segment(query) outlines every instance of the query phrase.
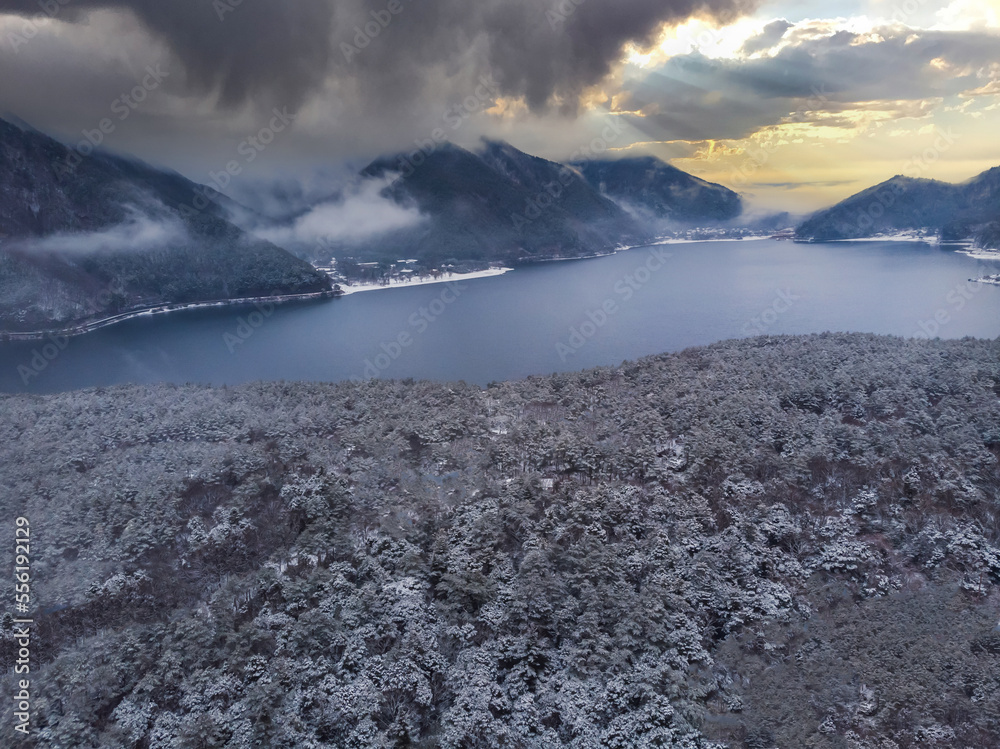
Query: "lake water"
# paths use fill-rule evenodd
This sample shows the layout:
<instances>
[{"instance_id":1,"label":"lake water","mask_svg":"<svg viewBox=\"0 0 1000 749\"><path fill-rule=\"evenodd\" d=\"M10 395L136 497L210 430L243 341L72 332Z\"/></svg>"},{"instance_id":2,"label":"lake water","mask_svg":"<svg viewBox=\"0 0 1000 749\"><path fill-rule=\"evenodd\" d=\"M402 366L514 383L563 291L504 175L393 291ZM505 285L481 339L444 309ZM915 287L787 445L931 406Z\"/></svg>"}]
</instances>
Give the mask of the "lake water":
<instances>
[{"instance_id":1,"label":"lake water","mask_svg":"<svg viewBox=\"0 0 1000 749\"><path fill-rule=\"evenodd\" d=\"M1000 336L1000 287L968 283L969 279L1000 271L1000 262L976 260L947 249L912 243L795 244L784 240L678 244L636 249L603 258L538 265L496 277L462 282L456 287L433 285L361 293L340 299L276 308L266 316L245 308L200 310L134 320L73 339L50 363L35 356L43 343L0 344L0 392L47 392L124 383L185 382L233 384L256 380L334 381L369 376L464 381L478 383L587 368L747 335L851 331L948 338ZM27 386L22 375L35 364Z\"/></svg>"}]
</instances>

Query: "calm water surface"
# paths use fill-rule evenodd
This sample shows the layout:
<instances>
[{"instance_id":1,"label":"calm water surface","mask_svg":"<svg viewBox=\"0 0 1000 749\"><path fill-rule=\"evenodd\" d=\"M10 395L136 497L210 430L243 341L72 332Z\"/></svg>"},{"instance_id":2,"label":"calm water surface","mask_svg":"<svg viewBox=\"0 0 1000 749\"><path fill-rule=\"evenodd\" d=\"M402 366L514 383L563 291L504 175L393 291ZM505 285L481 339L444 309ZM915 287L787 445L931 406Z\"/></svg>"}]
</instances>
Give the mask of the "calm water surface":
<instances>
[{"instance_id":1,"label":"calm water surface","mask_svg":"<svg viewBox=\"0 0 1000 749\"><path fill-rule=\"evenodd\" d=\"M799 244L769 240L683 244L633 250L608 257L523 268L503 276L463 282L457 287L434 285L357 294L336 300L278 308L267 318L254 316L248 326L248 309L205 310L134 320L71 340L58 357L26 385L17 367L29 365L40 343L0 344L0 391L49 392L122 383L187 382L233 384L256 380L334 381L367 376L468 381L478 383L620 363L641 356L750 335L844 331L884 333L911 337L927 333L945 338L1000 336L1000 287L967 283L971 277L1000 272L1000 262L978 261L947 249L908 243Z\"/></svg>"}]
</instances>

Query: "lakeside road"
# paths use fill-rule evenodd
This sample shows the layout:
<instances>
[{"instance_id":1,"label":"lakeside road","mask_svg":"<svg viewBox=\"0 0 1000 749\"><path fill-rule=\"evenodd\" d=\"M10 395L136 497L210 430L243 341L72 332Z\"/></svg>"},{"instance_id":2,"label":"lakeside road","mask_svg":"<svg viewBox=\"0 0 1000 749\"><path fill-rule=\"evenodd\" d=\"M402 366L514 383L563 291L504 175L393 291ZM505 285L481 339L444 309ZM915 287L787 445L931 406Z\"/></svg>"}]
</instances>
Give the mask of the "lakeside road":
<instances>
[{"instance_id":1,"label":"lakeside road","mask_svg":"<svg viewBox=\"0 0 1000 749\"><path fill-rule=\"evenodd\" d=\"M185 303L170 303L150 306L79 324L37 331L0 331L0 341L37 341L57 337L76 337L129 320L146 316L159 315L182 311L226 307L234 307L273 304L284 304L335 298L363 292L397 288L401 288L498 276L510 272L511 268L497 268L467 273L453 273L434 278L422 278L410 281L393 281L388 284L362 284L351 286L339 283L340 291L333 290L303 294L279 295Z\"/></svg>"},{"instance_id":2,"label":"lakeside road","mask_svg":"<svg viewBox=\"0 0 1000 749\"><path fill-rule=\"evenodd\" d=\"M292 294L185 303L168 303L132 310L105 318L62 328L55 328L39 331L26 331L20 332L0 331L0 341L30 341L45 340L51 337L76 337L135 318L188 310L224 307L232 307L290 303L335 298L344 294L333 290L303 294Z\"/></svg>"}]
</instances>

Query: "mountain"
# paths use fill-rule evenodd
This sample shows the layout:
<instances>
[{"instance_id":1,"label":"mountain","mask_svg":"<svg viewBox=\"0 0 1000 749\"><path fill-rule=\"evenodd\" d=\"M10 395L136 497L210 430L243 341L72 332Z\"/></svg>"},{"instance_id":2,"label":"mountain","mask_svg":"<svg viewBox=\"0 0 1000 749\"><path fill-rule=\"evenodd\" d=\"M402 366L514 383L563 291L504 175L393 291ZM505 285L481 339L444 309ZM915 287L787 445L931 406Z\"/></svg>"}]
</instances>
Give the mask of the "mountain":
<instances>
[{"instance_id":1,"label":"mountain","mask_svg":"<svg viewBox=\"0 0 1000 749\"><path fill-rule=\"evenodd\" d=\"M576 162L572 164L593 188L635 214L645 219L665 220L682 225L711 223L730 220L739 217L744 209L739 194L719 184L711 183L689 174L654 157L636 157L613 160L592 160Z\"/></svg>"},{"instance_id":2,"label":"mountain","mask_svg":"<svg viewBox=\"0 0 1000 749\"><path fill-rule=\"evenodd\" d=\"M997 228L995 222L1000 221L1000 167L995 167L961 184L898 175L815 214L798 227L797 233L802 237L821 241L864 237L901 231L926 229L929 233L947 240L971 238L984 246L996 240Z\"/></svg>"},{"instance_id":3,"label":"mountain","mask_svg":"<svg viewBox=\"0 0 1000 749\"><path fill-rule=\"evenodd\" d=\"M958 236L962 235L972 237L980 247L1000 248L1000 167L993 167L961 185L967 204L966 212L955 221L945 226L950 235Z\"/></svg>"},{"instance_id":4,"label":"mountain","mask_svg":"<svg viewBox=\"0 0 1000 749\"><path fill-rule=\"evenodd\" d=\"M386 179L386 193L401 205L416 206L427 220L421 229L396 232L367 247L367 254L435 260L446 259L515 262L595 254L625 243L637 243L648 237L643 226L616 204L593 189L575 170L522 152L503 142L485 141L476 153L451 144L442 144L413 160L401 155L379 158L362 171L362 177Z\"/></svg>"},{"instance_id":5,"label":"mountain","mask_svg":"<svg viewBox=\"0 0 1000 749\"><path fill-rule=\"evenodd\" d=\"M498 261L506 264L597 255L624 245L638 245L663 235L665 230L700 226L732 220L742 212L740 196L724 187L701 180L653 158L561 164L524 153L506 142L484 139L478 148L470 150L445 142L410 153L386 155L374 160L358 174L361 184L313 205L296 205L273 194L269 203L286 208L270 214L271 224L252 227L299 254L323 260L336 256L340 271L351 278L360 272L357 260L378 262L381 269L361 272L381 274L400 257L413 258L418 263L410 268L425 271L445 262L469 269ZM369 221L369 230L351 238L334 229L324 235L322 228L351 215L382 216L389 226L404 212L411 213L405 227L379 230ZM373 201L372 186L382 202Z\"/></svg>"},{"instance_id":6,"label":"mountain","mask_svg":"<svg viewBox=\"0 0 1000 749\"><path fill-rule=\"evenodd\" d=\"M227 199L176 174L102 151L84 155L31 128L0 120L0 330L19 331L64 326L152 305L329 290L328 278L277 246L251 237L225 218L233 207Z\"/></svg>"}]
</instances>

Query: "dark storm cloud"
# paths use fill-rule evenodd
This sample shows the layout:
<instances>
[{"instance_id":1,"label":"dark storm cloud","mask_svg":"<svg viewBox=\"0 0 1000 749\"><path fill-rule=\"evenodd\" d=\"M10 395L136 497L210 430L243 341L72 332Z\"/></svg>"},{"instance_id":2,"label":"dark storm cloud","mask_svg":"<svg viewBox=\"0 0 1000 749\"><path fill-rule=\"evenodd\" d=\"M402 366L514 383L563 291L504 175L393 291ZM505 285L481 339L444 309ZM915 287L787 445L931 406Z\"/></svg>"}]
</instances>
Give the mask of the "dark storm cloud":
<instances>
[{"instance_id":1,"label":"dark storm cloud","mask_svg":"<svg viewBox=\"0 0 1000 749\"><path fill-rule=\"evenodd\" d=\"M1000 39L996 34L964 31L920 32L898 29L881 29L879 38L871 38L844 31L825 37L800 38L773 55L750 59L710 59L696 52L671 58L655 72L626 82L622 109L642 112L644 116L631 118L632 124L659 139L735 139L790 118L800 121L822 120L826 126L853 127L852 119L835 115L863 106L867 111L892 110L902 116L923 115L928 111L920 102L955 96L985 85L1000 60ZM786 29L782 35L787 39L794 34Z\"/></svg>"},{"instance_id":2,"label":"dark storm cloud","mask_svg":"<svg viewBox=\"0 0 1000 749\"><path fill-rule=\"evenodd\" d=\"M182 62L193 92L217 91L224 106L238 104L255 95L280 91L287 101L299 100L323 78L329 62L329 42L333 13L329 0L296 0L292 2L267 2L260 0L91 0L0 0L0 11L34 17L44 13L63 21L82 21L89 11L99 9L130 11L151 34L165 42ZM108 45L113 48L117 39L107 39Z\"/></svg>"},{"instance_id":3,"label":"dark storm cloud","mask_svg":"<svg viewBox=\"0 0 1000 749\"><path fill-rule=\"evenodd\" d=\"M567 106L583 88L601 80L618 60L624 43L652 41L661 24L703 14L727 20L756 5L755 0L532 0L373 0L299 0L278 3L261 0L70 0L63 5L57 0L42 0L57 7L59 20L76 21L95 9L130 11L151 34L165 42L181 61L195 90L218 90L223 104L238 104L257 95L280 94L284 102L300 100L329 76L348 83L340 87L362 102L371 97L400 96L404 102L428 87L428 77L449 77L492 72L501 83L503 94L524 95L533 109L541 109L556 99ZM0 12L37 16L41 7L38 0L0 0Z\"/></svg>"},{"instance_id":4,"label":"dark storm cloud","mask_svg":"<svg viewBox=\"0 0 1000 749\"><path fill-rule=\"evenodd\" d=\"M761 33L747 40L743 45L742 50L744 54L751 54L769 49L775 46L782 38L787 30L793 25L784 19L780 19L767 24L764 28Z\"/></svg>"}]
</instances>

